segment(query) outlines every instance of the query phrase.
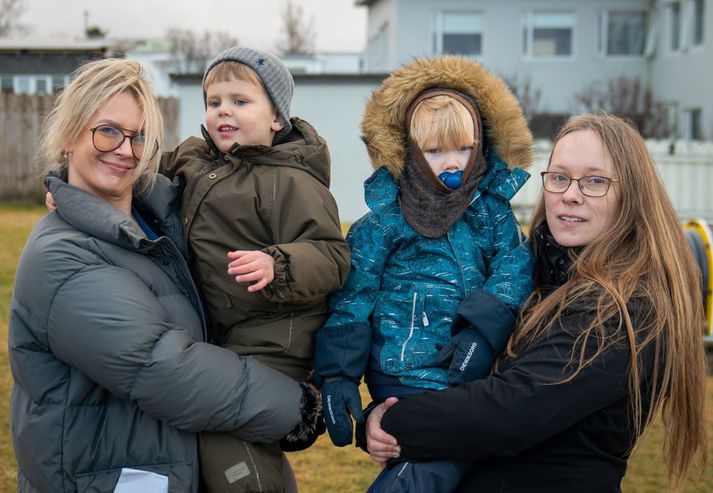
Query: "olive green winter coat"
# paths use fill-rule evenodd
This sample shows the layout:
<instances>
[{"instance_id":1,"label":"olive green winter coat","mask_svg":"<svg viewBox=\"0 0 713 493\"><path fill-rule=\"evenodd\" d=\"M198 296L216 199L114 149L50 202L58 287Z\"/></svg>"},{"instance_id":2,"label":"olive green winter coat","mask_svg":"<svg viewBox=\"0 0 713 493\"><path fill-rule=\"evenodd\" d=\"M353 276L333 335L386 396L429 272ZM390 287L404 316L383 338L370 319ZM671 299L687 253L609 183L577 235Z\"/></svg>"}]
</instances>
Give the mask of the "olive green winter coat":
<instances>
[{"instance_id":1,"label":"olive green winter coat","mask_svg":"<svg viewBox=\"0 0 713 493\"><path fill-rule=\"evenodd\" d=\"M349 250L342 236L336 203L329 190L330 160L326 143L307 122L293 117L291 133L278 144L272 147L259 145L243 146L236 144L225 154L219 152L203 129L205 140L190 137L162 159L162 171L170 177L180 176L185 182L181 210L192 272L204 295L213 336L217 342L243 354L249 354L296 379L304 379L312 369L313 335L326 319L328 294L342 286L348 272L350 260ZM263 250L275 259L275 278L263 291L248 293L246 283L236 283L234 276L227 275L227 252L234 250Z\"/></svg>"}]
</instances>

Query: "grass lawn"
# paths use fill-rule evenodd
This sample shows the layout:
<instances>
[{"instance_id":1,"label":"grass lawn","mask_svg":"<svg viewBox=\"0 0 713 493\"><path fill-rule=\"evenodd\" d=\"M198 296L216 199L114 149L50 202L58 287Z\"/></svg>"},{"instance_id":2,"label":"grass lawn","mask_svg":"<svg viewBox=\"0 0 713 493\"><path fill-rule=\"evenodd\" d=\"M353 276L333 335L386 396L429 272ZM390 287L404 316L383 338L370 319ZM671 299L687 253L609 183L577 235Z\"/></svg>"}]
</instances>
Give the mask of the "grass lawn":
<instances>
[{"instance_id":1,"label":"grass lawn","mask_svg":"<svg viewBox=\"0 0 713 493\"><path fill-rule=\"evenodd\" d=\"M301 493L347 492L363 492L379 471L379 466L369 460L366 454L353 447L335 448L324 434L310 450L290 454L290 459L297 476ZM32 226L44 212L43 208L0 205L0 339L7 340L8 306L16 264L26 238ZM661 455L661 426L658 421L632 458L623 486L625 493L667 492L666 472ZM0 493L16 491L16 466L9 434L8 408L12 380L7 359L7 344L3 341L0 345ZM709 445L710 465L697 481L689 481L686 492L713 492L713 440ZM713 377L708 377L708 402L709 422L713 425Z\"/></svg>"}]
</instances>

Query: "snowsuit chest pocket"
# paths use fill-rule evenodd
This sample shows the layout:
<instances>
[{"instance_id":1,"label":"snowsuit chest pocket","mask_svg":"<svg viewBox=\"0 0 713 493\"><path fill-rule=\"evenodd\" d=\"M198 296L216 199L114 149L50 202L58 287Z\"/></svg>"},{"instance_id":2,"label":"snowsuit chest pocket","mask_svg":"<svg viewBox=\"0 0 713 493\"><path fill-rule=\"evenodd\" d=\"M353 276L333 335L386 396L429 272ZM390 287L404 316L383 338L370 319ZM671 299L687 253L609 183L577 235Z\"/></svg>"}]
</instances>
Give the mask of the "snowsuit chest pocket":
<instances>
[{"instance_id":1,"label":"snowsuit chest pocket","mask_svg":"<svg viewBox=\"0 0 713 493\"><path fill-rule=\"evenodd\" d=\"M422 292L411 291L409 292L380 292L374 310L375 329L377 338L383 340L383 346L379 358L382 369L387 373L393 375L398 375L417 365L418 354L414 354L414 350L422 336L421 332L424 326L429 324L424 308L425 296Z\"/></svg>"}]
</instances>

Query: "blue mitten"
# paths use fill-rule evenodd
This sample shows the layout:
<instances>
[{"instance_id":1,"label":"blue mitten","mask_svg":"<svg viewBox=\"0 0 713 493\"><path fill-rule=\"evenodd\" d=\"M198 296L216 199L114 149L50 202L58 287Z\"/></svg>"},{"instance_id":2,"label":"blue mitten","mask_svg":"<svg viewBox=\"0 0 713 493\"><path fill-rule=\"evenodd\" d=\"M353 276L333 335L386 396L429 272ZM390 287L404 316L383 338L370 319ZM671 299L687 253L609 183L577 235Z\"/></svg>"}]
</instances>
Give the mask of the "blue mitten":
<instances>
[{"instance_id":1,"label":"blue mitten","mask_svg":"<svg viewBox=\"0 0 713 493\"><path fill-rule=\"evenodd\" d=\"M323 412L328 432L333 443L337 446L344 446L352 443L353 431L351 416L358 422L363 422L361 397L356 384L350 379L338 379L325 382L322 386L322 398Z\"/></svg>"},{"instance_id":2,"label":"blue mitten","mask_svg":"<svg viewBox=\"0 0 713 493\"><path fill-rule=\"evenodd\" d=\"M495 356L489 343L474 327L468 326L453 336L445 346L441 348L438 354L439 363L443 366L448 366L448 379L450 386L486 377L489 373Z\"/></svg>"}]
</instances>

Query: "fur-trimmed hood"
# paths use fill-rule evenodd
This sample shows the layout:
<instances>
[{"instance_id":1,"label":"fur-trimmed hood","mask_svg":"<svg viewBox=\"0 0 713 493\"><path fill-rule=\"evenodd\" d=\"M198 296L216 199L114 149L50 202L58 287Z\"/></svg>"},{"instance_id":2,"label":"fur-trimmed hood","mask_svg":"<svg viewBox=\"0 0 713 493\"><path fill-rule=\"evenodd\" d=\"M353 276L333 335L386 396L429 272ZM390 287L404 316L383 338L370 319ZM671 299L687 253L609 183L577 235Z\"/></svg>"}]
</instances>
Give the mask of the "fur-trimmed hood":
<instances>
[{"instance_id":1,"label":"fur-trimmed hood","mask_svg":"<svg viewBox=\"0 0 713 493\"><path fill-rule=\"evenodd\" d=\"M420 58L394 71L373 94L367 103L362 121L362 133L374 169L385 165L397 180L403 169L406 152L405 118L407 109L416 96L426 89L435 87L453 89L474 98L479 109L489 144L500 158L507 163L510 169L518 167L524 169L530 166L532 159L532 136L522 109L517 99L501 79L488 71L476 62L459 56L444 56L432 58Z\"/></svg>"}]
</instances>

